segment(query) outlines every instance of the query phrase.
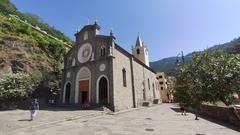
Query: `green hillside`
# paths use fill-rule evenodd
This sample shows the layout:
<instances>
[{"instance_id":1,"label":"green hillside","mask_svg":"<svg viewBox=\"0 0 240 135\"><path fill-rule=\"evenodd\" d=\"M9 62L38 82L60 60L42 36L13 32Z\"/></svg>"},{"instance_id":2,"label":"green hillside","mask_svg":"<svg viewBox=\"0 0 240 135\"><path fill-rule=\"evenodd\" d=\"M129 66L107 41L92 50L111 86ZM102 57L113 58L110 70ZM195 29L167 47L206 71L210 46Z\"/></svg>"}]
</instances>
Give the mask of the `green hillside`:
<instances>
[{"instance_id":1,"label":"green hillside","mask_svg":"<svg viewBox=\"0 0 240 135\"><path fill-rule=\"evenodd\" d=\"M167 57L169 58L165 58L154 62L150 62L150 67L152 67L155 71L159 71L164 72L168 75L175 75L175 69L177 65L176 66L177 57ZM192 54L192 53L189 54L184 57L185 62L189 62L191 60ZM177 58L180 60L181 60L181 58Z\"/></svg>"},{"instance_id":2,"label":"green hillside","mask_svg":"<svg viewBox=\"0 0 240 135\"><path fill-rule=\"evenodd\" d=\"M73 43L72 40L61 32L50 26L42 21L42 19L36 15L29 13L23 13L19 12L15 6L8 0L0 0L0 13L4 14L4 15L8 16L9 14L16 15L22 20L26 21L34 26L36 26L40 28L40 29L45 31L49 34L60 39L69 44L71 44Z\"/></svg>"},{"instance_id":3,"label":"green hillside","mask_svg":"<svg viewBox=\"0 0 240 135\"><path fill-rule=\"evenodd\" d=\"M44 97L46 100L50 98L57 97L60 88L61 74L61 68L63 61L63 57L69 49L69 46L73 45L73 41L65 35L42 21L38 16L27 13L23 13L19 12L15 6L8 0L0 0L0 109L10 105L15 102L19 102L28 98L35 97L40 98ZM19 84L14 83L17 81ZM3 102L6 105L2 105Z\"/></svg>"},{"instance_id":4,"label":"green hillside","mask_svg":"<svg viewBox=\"0 0 240 135\"><path fill-rule=\"evenodd\" d=\"M155 70L157 71L161 71L167 73L169 75L174 75L175 73L175 69L177 65L176 64L177 57L168 57L154 62L150 62L150 66ZM237 38L231 41L220 45L216 45L207 49L208 51L212 51L218 49L222 49L228 52L233 53L240 53L240 38ZM188 54L183 58L185 58L185 62L190 62L192 58L192 53L195 53L193 52Z\"/></svg>"},{"instance_id":5,"label":"green hillside","mask_svg":"<svg viewBox=\"0 0 240 135\"><path fill-rule=\"evenodd\" d=\"M63 56L68 48L65 46L64 42L68 44L72 45L73 43L69 38L62 33L60 31L56 30L45 23L41 21L41 19L35 15L29 14L23 14L17 10L17 9L13 4L8 1L10 0L0 0L0 43L4 45L4 39L12 39L16 40L17 39L23 41L28 42L34 46L40 47L39 48L43 51L38 54L34 53L31 57L37 59L41 61L42 60L47 61L45 60L51 61L50 63L56 67L60 65L63 60ZM9 14L14 15L30 24L34 26L38 26L40 30L46 31L46 33L63 41L63 42L59 42L59 41L44 34L34 29L28 25L24 23L13 17L10 17ZM7 55L5 50L1 50L2 52L0 56Z\"/></svg>"},{"instance_id":6,"label":"green hillside","mask_svg":"<svg viewBox=\"0 0 240 135\"><path fill-rule=\"evenodd\" d=\"M34 30L29 26L20 22L17 20L11 17L5 16L4 15L0 13L0 45L4 45L6 40L16 40L30 43L32 46L36 46L40 48L43 51L39 51L39 54L35 53L31 54L32 55L31 57L37 60L37 58L40 62L44 62L41 60L48 60L48 59L54 63L52 64L61 64L58 62L62 62L63 58L63 56L65 53L67 48L66 48L64 44L53 39L52 39L45 35L35 30ZM8 52L7 52L3 49L1 47L1 52L0 57L8 55L12 54ZM35 55L39 55L36 58Z\"/></svg>"}]
</instances>

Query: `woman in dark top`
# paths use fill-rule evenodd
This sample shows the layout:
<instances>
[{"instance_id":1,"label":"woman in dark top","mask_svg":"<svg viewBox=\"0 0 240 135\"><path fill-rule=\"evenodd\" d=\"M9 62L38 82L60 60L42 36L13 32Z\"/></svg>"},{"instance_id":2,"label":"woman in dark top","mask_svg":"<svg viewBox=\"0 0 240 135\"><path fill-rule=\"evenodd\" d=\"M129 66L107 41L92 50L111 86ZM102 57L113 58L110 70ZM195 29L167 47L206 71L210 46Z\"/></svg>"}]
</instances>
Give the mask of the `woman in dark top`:
<instances>
[{"instance_id":1,"label":"woman in dark top","mask_svg":"<svg viewBox=\"0 0 240 135\"><path fill-rule=\"evenodd\" d=\"M34 120L35 116L36 118L37 110L39 110L39 104L37 100L38 99L34 99L34 100L35 101L31 102L30 109L30 115L31 113L30 118L31 121Z\"/></svg>"}]
</instances>

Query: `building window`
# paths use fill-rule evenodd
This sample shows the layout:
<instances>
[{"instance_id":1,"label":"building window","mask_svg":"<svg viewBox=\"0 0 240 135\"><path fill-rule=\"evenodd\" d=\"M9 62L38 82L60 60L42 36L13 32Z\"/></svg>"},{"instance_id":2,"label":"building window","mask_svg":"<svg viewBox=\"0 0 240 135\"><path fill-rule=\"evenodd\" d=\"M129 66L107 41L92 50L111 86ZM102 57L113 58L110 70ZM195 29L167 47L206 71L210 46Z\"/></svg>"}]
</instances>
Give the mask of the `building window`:
<instances>
[{"instance_id":1,"label":"building window","mask_svg":"<svg viewBox=\"0 0 240 135\"><path fill-rule=\"evenodd\" d=\"M101 56L105 56L106 52L106 51L105 47L101 47Z\"/></svg>"},{"instance_id":2,"label":"building window","mask_svg":"<svg viewBox=\"0 0 240 135\"><path fill-rule=\"evenodd\" d=\"M150 80L148 78L148 87L150 91Z\"/></svg>"},{"instance_id":3,"label":"building window","mask_svg":"<svg viewBox=\"0 0 240 135\"><path fill-rule=\"evenodd\" d=\"M126 77L126 70L124 69L122 69L123 81L123 86L126 87L127 86Z\"/></svg>"},{"instance_id":4,"label":"building window","mask_svg":"<svg viewBox=\"0 0 240 135\"><path fill-rule=\"evenodd\" d=\"M87 30L84 34L84 40L87 40L88 38L88 34Z\"/></svg>"},{"instance_id":5,"label":"building window","mask_svg":"<svg viewBox=\"0 0 240 135\"><path fill-rule=\"evenodd\" d=\"M140 54L140 50L138 48L137 50L137 54Z\"/></svg>"},{"instance_id":6,"label":"building window","mask_svg":"<svg viewBox=\"0 0 240 135\"><path fill-rule=\"evenodd\" d=\"M159 76L159 78L163 78L163 76Z\"/></svg>"},{"instance_id":7,"label":"building window","mask_svg":"<svg viewBox=\"0 0 240 135\"><path fill-rule=\"evenodd\" d=\"M158 83L161 85L163 85L163 82Z\"/></svg>"},{"instance_id":8,"label":"building window","mask_svg":"<svg viewBox=\"0 0 240 135\"><path fill-rule=\"evenodd\" d=\"M154 83L152 84L153 90L153 97L155 98L156 97L155 92L155 88Z\"/></svg>"},{"instance_id":9,"label":"building window","mask_svg":"<svg viewBox=\"0 0 240 135\"><path fill-rule=\"evenodd\" d=\"M163 90L163 87L161 87L161 90Z\"/></svg>"}]
</instances>

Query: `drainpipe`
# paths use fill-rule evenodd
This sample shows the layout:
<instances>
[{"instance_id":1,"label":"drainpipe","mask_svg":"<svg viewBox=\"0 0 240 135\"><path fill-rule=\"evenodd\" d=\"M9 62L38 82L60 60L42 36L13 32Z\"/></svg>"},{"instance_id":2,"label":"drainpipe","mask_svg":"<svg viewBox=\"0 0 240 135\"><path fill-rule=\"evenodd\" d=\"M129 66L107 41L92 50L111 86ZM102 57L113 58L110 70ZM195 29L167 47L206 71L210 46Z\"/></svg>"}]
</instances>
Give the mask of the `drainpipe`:
<instances>
[{"instance_id":1,"label":"drainpipe","mask_svg":"<svg viewBox=\"0 0 240 135\"><path fill-rule=\"evenodd\" d=\"M133 58L132 56L130 60L131 70L131 77L132 85L132 89L133 103L133 107L136 108L136 101L135 97L136 99L135 94L135 87L134 80L133 67Z\"/></svg>"}]
</instances>

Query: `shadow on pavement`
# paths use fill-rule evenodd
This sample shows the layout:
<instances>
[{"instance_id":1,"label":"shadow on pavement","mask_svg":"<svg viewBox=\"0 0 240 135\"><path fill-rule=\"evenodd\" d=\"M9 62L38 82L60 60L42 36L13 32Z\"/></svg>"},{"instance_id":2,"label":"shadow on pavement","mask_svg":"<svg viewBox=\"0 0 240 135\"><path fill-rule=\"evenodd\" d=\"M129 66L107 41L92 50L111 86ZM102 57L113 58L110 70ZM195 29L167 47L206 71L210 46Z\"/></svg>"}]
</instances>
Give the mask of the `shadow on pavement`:
<instances>
[{"instance_id":1,"label":"shadow on pavement","mask_svg":"<svg viewBox=\"0 0 240 135\"><path fill-rule=\"evenodd\" d=\"M206 120L217 124L223 126L227 128L229 128L236 131L240 132L240 128L229 124L227 123L225 123L221 121L208 117L200 115L200 119L201 118Z\"/></svg>"},{"instance_id":2,"label":"shadow on pavement","mask_svg":"<svg viewBox=\"0 0 240 135\"><path fill-rule=\"evenodd\" d=\"M223 126L227 128L229 128L236 131L240 132L240 128L229 124L227 123L222 122L218 120L208 117L200 115L199 117L206 120L211 122L214 123L218 124L219 125ZM172 110L178 113L182 112L180 110L180 108L176 107L171 107ZM205 135L203 134L195 134L198 135ZM192 112L188 112L186 113L190 113ZM195 115L193 118L194 120Z\"/></svg>"},{"instance_id":3,"label":"shadow on pavement","mask_svg":"<svg viewBox=\"0 0 240 135\"><path fill-rule=\"evenodd\" d=\"M29 119L19 119L21 120L17 120L20 121L32 121Z\"/></svg>"},{"instance_id":4,"label":"shadow on pavement","mask_svg":"<svg viewBox=\"0 0 240 135\"><path fill-rule=\"evenodd\" d=\"M172 110L176 112L181 112L179 107L173 107L175 108L171 107Z\"/></svg>"}]
</instances>

